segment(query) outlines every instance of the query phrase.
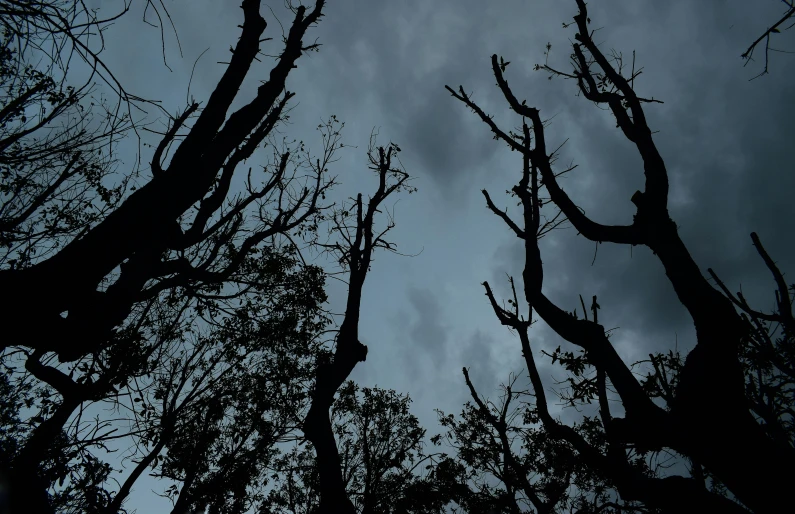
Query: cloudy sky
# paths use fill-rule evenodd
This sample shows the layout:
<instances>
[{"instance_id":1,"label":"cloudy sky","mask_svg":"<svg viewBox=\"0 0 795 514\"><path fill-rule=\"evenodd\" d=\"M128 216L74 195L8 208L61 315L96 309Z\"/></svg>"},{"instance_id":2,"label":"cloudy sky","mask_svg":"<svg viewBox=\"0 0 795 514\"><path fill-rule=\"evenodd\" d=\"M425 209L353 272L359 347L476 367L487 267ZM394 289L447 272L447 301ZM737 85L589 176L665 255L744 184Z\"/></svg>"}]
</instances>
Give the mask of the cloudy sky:
<instances>
[{"instance_id":1,"label":"cloudy sky","mask_svg":"<svg viewBox=\"0 0 795 514\"><path fill-rule=\"evenodd\" d=\"M487 127L446 92L443 85L462 86L507 130L521 122L507 108L490 72L490 55L497 53L512 63L505 74L516 95L553 120L546 132L550 148L568 139L558 163L579 165L561 183L570 195L595 221L630 224L634 210L629 197L643 186L642 163L634 146L623 137L611 115L576 95L576 85L531 69L544 59L544 45L552 43L549 64L567 71L573 28L563 29L576 12L575 0L456 0L372 2L329 0L321 23L309 33L323 45L319 53L303 56L287 83L297 94L288 134L317 146L316 124L333 113L345 122L344 143L359 147L345 149L331 171L343 182L337 198L372 189L365 153L371 129L379 127L381 142L395 141L402 147L401 160L420 190L397 203L394 236L401 252L417 257L378 254L364 291L360 337L369 347L368 360L357 367L352 377L362 385L392 388L412 395L415 413L433 435L437 430L435 408L457 413L468 396L460 369L467 365L480 392L493 395L511 371L522 371L519 343L493 316L480 283L487 279L499 293L506 293L506 273L520 277L523 249L502 222L487 211L480 189L487 188L499 207L511 203L503 193L519 179L520 157L492 139ZM602 48L623 52L645 69L635 85L640 95L665 101L645 109L671 178L670 210L683 238L703 270L711 266L734 291L741 287L760 309L773 306L772 280L752 247L749 235L754 230L783 269L795 273L791 196L795 182L790 147L795 126L792 102L795 85L795 55L772 54L770 75L749 81L763 67L760 61L744 67L739 54L783 11L779 0L640 1L592 0L589 13ZM594 245L567 228L542 240L546 293L564 309L579 308L578 294L598 296L605 328L619 327L612 338L627 363L659 350L693 346L693 325L675 296L658 261L645 249L601 245L593 265ZM179 35L183 56L179 55L173 35L166 32L166 54L172 73L163 65L158 31L142 24L140 6L108 32L107 59L123 84L138 96L160 99L169 111L183 110L193 61L208 48L196 67L189 93L204 101L212 90L239 35L242 12L235 1L169 0L167 4ZM280 25L264 1L261 13L269 23L265 53L278 53ZM563 342L539 323L531 334L537 348L554 348ZM270 69L267 62L252 70L239 98L247 100ZM286 27L290 20L279 0L270 5ZM332 285L332 307L339 306L344 290ZM795 50L795 41L785 33L778 47Z\"/></svg>"}]
</instances>

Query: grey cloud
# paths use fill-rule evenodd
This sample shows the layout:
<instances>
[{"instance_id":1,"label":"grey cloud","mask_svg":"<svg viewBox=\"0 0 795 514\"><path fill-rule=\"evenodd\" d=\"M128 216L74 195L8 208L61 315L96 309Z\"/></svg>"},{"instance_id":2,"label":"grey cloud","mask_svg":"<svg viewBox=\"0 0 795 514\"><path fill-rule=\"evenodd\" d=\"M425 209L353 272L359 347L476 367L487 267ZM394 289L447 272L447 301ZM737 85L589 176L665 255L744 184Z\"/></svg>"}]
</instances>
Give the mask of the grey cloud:
<instances>
[{"instance_id":1,"label":"grey cloud","mask_svg":"<svg viewBox=\"0 0 795 514\"><path fill-rule=\"evenodd\" d=\"M408 336L405 342L406 346L411 348L405 354L412 362L410 369L427 372L440 365L447 355L447 346L448 330L443 321L443 312L438 300L430 289L408 288L408 302L413 312L412 320L405 332ZM430 367L424 364L430 359Z\"/></svg>"},{"instance_id":2,"label":"grey cloud","mask_svg":"<svg viewBox=\"0 0 795 514\"><path fill-rule=\"evenodd\" d=\"M328 14L317 30L318 37L326 43L324 58L301 64L306 75L327 77L329 86L324 92L312 87L312 94L319 96L318 101L335 111L353 112L376 109L382 116L377 123L390 138L402 145L406 151L403 157L408 167L431 179L431 184L448 199L459 194L470 178L485 170L497 146L487 137L479 137L482 123L448 94L443 87L446 83L455 88L463 84L468 91L480 92L492 87L489 65L489 56L522 36L505 31L504 36L496 39L482 29L501 13L488 12L485 16L467 16L479 3L465 2L456 4L413 2L396 4L343 2ZM518 3L505 8L519 8L523 3ZM537 44L537 53L540 57L541 44ZM367 20L363 24L352 20Z\"/></svg>"},{"instance_id":3,"label":"grey cloud","mask_svg":"<svg viewBox=\"0 0 795 514\"><path fill-rule=\"evenodd\" d=\"M492 336L477 329L464 344L460 357L463 364L468 370L471 379L479 394L486 397L495 395L497 387L501 381L507 378L502 376L504 372L496 361L494 353L496 342ZM467 390L462 376L461 378L462 391Z\"/></svg>"},{"instance_id":4,"label":"grey cloud","mask_svg":"<svg viewBox=\"0 0 795 514\"><path fill-rule=\"evenodd\" d=\"M403 121L402 132L406 142L405 147L411 148L413 159L420 168L425 170L442 190L448 190L464 177L469 176L477 170L481 170L497 147L487 138L479 137L469 122L469 113L445 91L426 94L423 103Z\"/></svg>"}]
</instances>

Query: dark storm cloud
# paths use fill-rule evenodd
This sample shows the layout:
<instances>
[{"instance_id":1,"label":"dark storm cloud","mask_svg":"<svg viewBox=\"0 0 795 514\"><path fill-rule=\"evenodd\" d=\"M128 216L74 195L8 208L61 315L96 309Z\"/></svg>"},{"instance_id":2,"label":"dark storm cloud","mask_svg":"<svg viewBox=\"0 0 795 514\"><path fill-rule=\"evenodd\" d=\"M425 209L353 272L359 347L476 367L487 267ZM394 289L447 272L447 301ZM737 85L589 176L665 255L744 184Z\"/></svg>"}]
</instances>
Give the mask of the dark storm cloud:
<instances>
[{"instance_id":1,"label":"dark storm cloud","mask_svg":"<svg viewBox=\"0 0 795 514\"><path fill-rule=\"evenodd\" d=\"M498 26L499 13L488 11L479 16L468 15L474 10L483 10L480 2L433 3L415 1L395 3L369 2L342 2L334 4L315 33L324 42L323 57L304 69L307 74L324 77L329 87L324 91L311 91L323 103L338 112L377 111L381 116L377 122L383 133L403 146L405 164L420 175L430 177L433 184L449 196L459 192L458 185L483 171L497 148L488 138L479 137L480 123L443 88L447 84L455 88L463 84L468 91L484 91L492 85L489 66L489 55L523 38L521 33L505 31L497 38L483 27ZM524 9L521 2L507 2L505 9Z\"/></svg>"}]
</instances>

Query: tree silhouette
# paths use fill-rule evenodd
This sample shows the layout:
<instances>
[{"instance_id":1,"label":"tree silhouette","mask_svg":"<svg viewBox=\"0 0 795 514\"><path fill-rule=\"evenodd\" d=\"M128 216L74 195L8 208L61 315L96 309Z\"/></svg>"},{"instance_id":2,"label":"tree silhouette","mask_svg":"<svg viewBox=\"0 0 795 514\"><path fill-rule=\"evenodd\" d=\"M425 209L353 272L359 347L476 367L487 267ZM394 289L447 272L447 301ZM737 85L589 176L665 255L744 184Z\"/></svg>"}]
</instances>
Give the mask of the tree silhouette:
<instances>
[{"instance_id":1,"label":"tree silhouette","mask_svg":"<svg viewBox=\"0 0 795 514\"><path fill-rule=\"evenodd\" d=\"M399 395L395 391L376 388L360 388L349 380L339 390L331 409L332 426L340 449L340 462L345 489L356 513L425 512L441 512L445 502L419 492L426 480L419 473L439 456L423 451L425 431L409 410L410 400L407 395ZM319 485L319 471L317 459L304 446L298 445L289 453L284 455L279 466L279 480L270 495L266 512L290 514L316 512L321 500Z\"/></svg>"},{"instance_id":2,"label":"tree silhouette","mask_svg":"<svg viewBox=\"0 0 795 514\"><path fill-rule=\"evenodd\" d=\"M519 101L505 79L497 56L492 56L492 70L499 87L511 109L522 117L521 132L504 132L462 89L446 88L457 99L473 110L498 138L523 157L522 178L511 192L521 201L522 219L518 224L496 206L484 190L487 205L525 244L525 267L522 275L527 314L521 316L517 300L515 310L502 308L495 299L488 284L484 284L491 306L500 321L518 332L536 400L537 415L548 435L573 447L586 466L610 480L624 501L642 502L647 507L673 511L774 512L789 500L787 486L794 478L791 465L795 456L791 440L771 437L771 429L760 423L749 409L746 393L747 384L742 353L753 325L736 311L734 306L747 307L711 285L685 247L668 212L668 176L646 120L643 104L659 101L640 97L633 89L636 70L625 76L620 56L606 57L593 41L585 1L577 0L579 11L573 20L577 31L573 45L572 72L561 72L545 64L536 68L576 81L580 92L587 100L608 106L624 136L635 145L644 163L645 189L631 196L637 211L630 226L608 226L591 220L565 193L552 166L555 152L549 152L539 110ZM660 261L677 296L692 317L698 341L676 373L677 379L666 407L660 407L619 356L598 321L595 298L592 318L588 319L584 303L582 319L556 306L543 294L543 266L537 240L555 224L542 215L542 206L558 208L581 235L595 242L647 246ZM589 395L598 402L600 419L607 443L603 452L572 428L555 420L548 411L543 384L536 367L528 334L533 311L562 338L583 350L582 361L595 368L596 376L588 383L579 382L581 395ZM648 451L670 449L694 463L692 476L651 477L633 468L626 452L630 446ZM778 284L779 313L764 319L788 320L792 318L788 289ZM624 417L611 414L606 393L608 380L617 393L625 411ZM731 493L736 502L704 487L702 468Z\"/></svg>"},{"instance_id":3,"label":"tree silhouette","mask_svg":"<svg viewBox=\"0 0 795 514\"><path fill-rule=\"evenodd\" d=\"M216 320L246 301L263 301L262 288L273 287L279 253L290 247L289 236L301 230L315 233L324 208L322 202L334 179L327 178L327 166L340 146L336 120L325 125L323 156L314 159L301 143L276 139L274 130L286 116L293 93L286 90L286 78L302 54L319 46L302 42L307 30L320 19L324 2L293 8L294 19L270 74L247 103L230 113L243 81L258 57L266 24L258 0L244 0L242 33L224 73L204 106L194 101L175 117L152 153L148 179L135 182L126 174L114 183L112 143L129 128L129 119L108 108L92 127L88 102L91 86L73 89L52 77L66 43L91 64L106 71L102 80L113 83L112 75L85 40L107 21L68 16L77 2L52 2L36 7L24 3L4 22L2 136L1 154L3 206L0 237L4 244L0 285L7 299L2 310L4 365L17 377L14 390L33 394L25 399L39 409L4 471L11 483L13 510L25 505L41 513L53 509L46 492L56 479L63 483L63 466L86 453L87 443L64 438L66 424L80 419L83 404L115 397L134 380L152 373L151 363L180 337L182 323L199 318ZM265 145L274 157L258 174L249 169L242 195L229 193L237 169ZM43 48L46 38L56 42L50 67L38 68L27 63L28 52ZM92 464L85 472L100 484L105 473ZM2 3L12 11L17 2Z\"/></svg>"},{"instance_id":4,"label":"tree silhouette","mask_svg":"<svg viewBox=\"0 0 795 514\"><path fill-rule=\"evenodd\" d=\"M348 291L344 315L336 336L333 357L318 362L312 402L303 425L304 434L316 450L320 500L317 513L353 513L355 509L346 492L339 452L328 411L333 405L335 393L348 377L357 363L365 361L368 348L359 341L358 328L363 286L373 260L373 251L380 248L389 251L396 251L395 246L384 238L395 225L391 215L385 228L377 230L375 222L385 200L395 193L403 191L413 192L417 189L410 186L408 173L403 170L398 158L399 147L392 143L385 147L376 145L376 134L372 133L368 153L371 170L377 175L377 188L366 203L361 193L348 204L333 212L331 219L331 231L337 239L324 245L328 251L336 256L347 278Z\"/></svg>"},{"instance_id":5,"label":"tree silhouette","mask_svg":"<svg viewBox=\"0 0 795 514\"><path fill-rule=\"evenodd\" d=\"M299 267L289 255L274 255L271 264L279 267L269 275L269 283L260 288L260 301L247 303L228 315L218 317L207 331L196 330L197 320L192 320L180 337L159 349L160 359L152 359L150 378L140 377L128 389L132 402L123 402L132 419L134 447L126 456L135 463L105 511L117 513L140 476L151 466L153 475L172 482L164 495L174 502L173 513L193 512L211 506L214 512L243 512L258 505L268 482L267 471L278 452L277 443L294 439L305 409L318 353L323 352L320 336L327 323L320 310L324 300L323 275L319 269Z\"/></svg>"},{"instance_id":6,"label":"tree silhouette","mask_svg":"<svg viewBox=\"0 0 795 514\"><path fill-rule=\"evenodd\" d=\"M642 505L617 498L614 485L609 478L588 468L573 446L564 439L556 438L540 424L539 411L534 405L533 392L516 387L519 376L515 375L503 386L499 403L480 397L465 367L464 376L472 401L466 404L459 418L439 412L439 419L446 432L433 439L436 444L448 443L455 451L454 458L461 474L453 481L458 487L452 497L466 512L545 513L570 512L646 512ZM600 451L605 451L605 438L598 421L592 417L586 417L573 427L573 431ZM630 465L643 475L652 474L641 454L631 455Z\"/></svg>"},{"instance_id":7,"label":"tree silhouette","mask_svg":"<svg viewBox=\"0 0 795 514\"><path fill-rule=\"evenodd\" d=\"M295 18L275 67L250 102L227 116L230 106L260 49L260 37L267 24L259 13L259 1L247 0L242 4L245 17L242 32L227 68L205 106L192 102L174 121L152 154L151 177L106 217L52 255L26 267L0 270L0 287L15 301L1 313L3 325L10 327L3 344L20 344L35 350L57 353L61 361L71 361L109 344L114 328L124 321L135 305L176 286L198 291L234 281L246 258L267 238L293 230L318 212L318 201L331 183L324 180L324 166L311 170L314 176L306 184L290 189L290 151L282 152L262 187L253 186L246 196L224 205L237 166L254 154L283 116L292 93L285 90L287 76L302 53L318 48L316 44L304 45L302 39L307 29L320 18L324 1L320 0L310 12L302 6L295 9ZM274 208L276 215L259 218L260 226L240 241L243 216L249 206ZM32 334L13 319L21 319L35 302L41 329ZM199 115L186 134L178 140L180 131L194 114ZM165 152L178 141L167 167L163 162ZM234 252L222 251L235 240Z\"/></svg>"}]
</instances>

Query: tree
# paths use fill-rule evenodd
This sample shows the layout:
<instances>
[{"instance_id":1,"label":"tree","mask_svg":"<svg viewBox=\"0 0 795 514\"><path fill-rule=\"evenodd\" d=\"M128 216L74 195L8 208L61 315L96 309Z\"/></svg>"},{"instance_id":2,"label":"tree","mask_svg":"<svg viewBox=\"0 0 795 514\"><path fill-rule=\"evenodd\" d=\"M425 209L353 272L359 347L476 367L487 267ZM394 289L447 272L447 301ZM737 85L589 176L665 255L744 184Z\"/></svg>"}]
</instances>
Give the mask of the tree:
<instances>
[{"instance_id":1,"label":"tree","mask_svg":"<svg viewBox=\"0 0 795 514\"><path fill-rule=\"evenodd\" d=\"M113 393L84 400L89 406L108 405L106 410L120 413L112 419L81 420L79 415L49 445L31 444L33 433L15 458L39 463L38 473L49 483L59 482L49 502L56 510L118 513L138 480L149 468L153 476L174 482L164 493L174 502L174 514L209 508L211 512L238 513L262 507L269 484L269 473L281 459L279 444L298 439L297 429L304 425L309 400L315 397L317 365L333 358L320 339L329 321L322 309L324 274L318 267L299 265L300 255L295 244L283 246L262 249L259 281L250 287L250 294L234 305L216 302L195 302L172 292L151 307L166 315L145 326L153 332L146 337L128 338L132 348L111 347L117 352L78 361L82 375L77 384L87 383L91 387L114 387ZM95 456L115 439L135 442L123 458L133 464L117 489L108 486L110 468ZM407 415L408 399L396 399L394 394L383 398L395 416ZM95 467L105 471L90 474L72 453L76 448ZM64 424L60 417L42 412L43 423L56 429ZM48 398L47 406L68 419L71 411ZM334 229L344 225L346 213L337 214ZM112 356L124 358L124 365L107 361ZM396 425L380 424L381 435ZM411 432L417 445L424 433ZM51 454L58 462L49 463Z\"/></svg>"},{"instance_id":2,"label":"tree","mask_svg":"<svg viewBox=\"0 0 795 514\"><path fill-rule=\"evenodd\" d=\"M403 191L413 192L417 189L410 186L408 173L400 165L398 155L400 148L392 142L385 147L376 145L376 132L372 132L368 149L369 167L377 176L377 188L366 204L361 193L348 204L333 212L331 216L331 233L338 238L324 245L327 250L336 257L347 277L348 291L344 315L336 335L333 356L318 362L311 405L304 421L303 428L306 439L312 443L317 457L319 500L318 513L353 513L355 509L346 492L338 447L329 415L337 391L347 379L357 363L365 361L368 348L358 340L359 313L362 299L362 289L373 260L373 251L379 248L395 252L395 246L384 238L395 225L391 214L385 228L377 232L375 220L385 200L395 193ZM393 159L399 163L393 166Z\"/></svg>"},{"instance_id":3,"label":"tree","mask_svg":"<svg viewBox=\"0 0 795 514\"><path fill-rule=\"evenodd\" d=\"M361 388L349 380L339 390L331 409L332 425L340 452L341 473L346 492L357 513L430 512L443 512L444 502L420 493L425 480L417 473L439 456L423 452L425 431L419 424L418 419L409 412L410 398L394 391L377 388ZM317 512L321 499L317 458L300 443L283 456L278 466L279 480L270 494L267 512L292 514Z\"/></svg>"},{"instance_id":4,"label":"tree","mask_svg":"<svg viewBox=\"0 0 795 514\"><path fill-rule=\"evenodd\" d=\"M265 25L257 0L244 0L242 33L221 80L203 108L195 101L174 117L152 154L148 180L118 191L110 208L71 227L56 245L52 232L29 244L37 258L17 259L0 272L0 285L16 302L0 314L8 330L4 355L9 374L16 375L15 391L26 396L27 406L39 411L18 441L7 467L14 495L12 509L33 497L36 511L83 510L117 512L147 467L176 484L165 493L175 501L175 513L210 506L213 511L241 512L258 503L265 483L263 473L276 453L273 446L289 437L298 419L319 456L321 504L332 510L349 502L339 480L339 457L327 413L336 391L367 351L356 335L362 288L375 248L395 249L383 238L394 225L391 219L384 230L374 233L374 218L387 197L408 187L408 175L393 163L398 146L376 147L373 136L369 155L379 186L365 206L361 195L330 217L339 241L326 246L345 268L350 284L346 313L330 355L316 341L324 325L322 281L315 268L298 266L296 236L314 244L327 207L321 205L334 180L327 178L327 167L342 144L337 119L321 125L325 144L321 158L313 158L301 142L277 141L273 131L288 115L287 76L302 53L317 50L319 44L303 44L304 33L320 19L324 1L317 1L313 8L289 6L295 17L273 68L253 100L229 115L228 111L260 50ZM111 469L90 450L110 450L108 440L135 439L133 470L115 492L105 487ZM266 145L274 155L261 180L249 170L243 195L229 194L236 168ZM44 179L43 194L20 198L20 212L64 204L54 193L61 184L56 176ZM88 430L82 409L103 404L128 414L116 420L97 418ZM35 300L37 307L36 331L19 322ZM310 368L313 382L309 412L302 412ZM77 32L64 37L93 58ZM128 421L133 429L117 435L113 422ZM41 12L21 11L22 23ZM42 256L42 243L58 249ZM17 95L41 102L24 89Z\"/></svg>"},{"instance_id":5,"label":"tree","mask_svg":"<svg viewBox=\"0 0 795 514\"><path fill-rule=\"evenodd\" d=\"M258 288L259 298L242 305L229 316L221 316L203 333L197 328L205 324L191 320L181 338L159 351L161 358L154 362L150 379L140 378L128 389L133 401L125 405L132 418L134 451L128 456L135 464L106 509L108 513L117 513L139 477L150 467L154 476L173 482L164 494L174 502L173 513L183 513L210 508L212 512L244 512L260 503L267 480L267 469L278 452L277 443L294 439L304 411L317 356L324 351L320 337L328 322L322 312L324 276L319 268L298 266L288 255L274 255L268 283Z\"/></svg>"},{"instance_id":6,"label":"tree","mask_svg":"<svg viewBox=\"0 0 795 514\"><path fill-rule=\"evenodd\" d=\"M99 56L103 48L90 45L89 38L105 29L111 22L126 12L128 6L111 18L100 19L81 2L51 2L47 3L1 2L0 8L3 12L0 39L0 225L0 269L12 271L21 270L49 257L71 240L77 238L117 207L130 185L130 176L118 176L115 143L131 129L130 117L96 96L95 78L111 80L112 75ZM12 415L4 419L3 439L2 478L4 485L10 479L25 483L25 472L9 474L9 466L34 445L28 444L32 423L41 423L45 427L36 433L43 435L47 430L41 416L56 411L46 389L36 389L28 377L17 381L19 368L10 353L3 354L4 382L10 390L3 397L3 410ZM87 80L76 85L70 84L70 63L80 57L94 69ZM107 469L83 453L83 469L97 479L107 475ZM76 457L82 453L79 449L57 456L42 456L38 461L63 462L65 454ZM30 410L37 395L43 411L34 416L20 416L24 409ZM33 313L15 320L18 328L29 326ZM37 356L29 361L34 373L48 368L39 364ZM84 482L81 487L88 492L94 485ZM122 90L120 100L131 100ZM58 415L48 425L57 424Z\"/></svg>"},{"instance_id":7,"label":"tree","mask_svg":"<svg viewBox=\"0 0 795 514\"><path fill-rule=\"evenodd\" d=\"M612 482L622 499L667 511L774 512L788 501L788 485L794 478L791 463L795 455L791 441L769 435L776 429L762 424L749 407L747 389L755 389L759 380L747 381L750 322L734 309L747 307L738 299L733 300L708 282L684 245L668 212L668 175L646 121L643 105L659 101L638 96L632 87L639 71L626 74L619 54L608 59L593 41L585 1L577 0L579 11L574 20L576 31L572 57L573 72L562 72L545 64L536 67L554 75L575 80L580 93L590 101L608 106L624 136L635 145L644 163L645 189L634 194L631 200L637 210L631 225L610 227L591 220L562 189L552 165L555 153L548 150L539 110L518 99L505 80L498 56L492 56L492 69L498 85L511 109L523 118L520 132L504 132L462 88L447 90L476 113L494 134L522 157L522 177L511 193L519 198L522 214L519 224L495 205L485 190L486 207L503 220L525 246L525 267L522 275L526 310L502 308L484 283L491 306L501 323L518 331L535 398L538 417L548 435L571 446L589 469ZM552 303L543 293L543 266L538 241L554 224L555 217L541 214L554 205L580 234L593 242L646 246L658 257L677 296L692 317L698 341L676 372L675 386L668 382L669 400L662 408L617 353L597 316L598 305L594 297L590 320L583 301L582 319ZM576 380L581 395L598 403L600 423L607 443L604 452L571 427L554 419L550 414L528 334L533 312L564 339L581 350L580 360L595 370L593 378ZM668 450L684 457L692 464L691 476L648 476L633 467L627 451L631 446L645 452ZM771 352L764 335L757 336L766 349L768 362L776 364L779 378L792 363L785 360L791 342L785 332L785 342ZM792 318L789 290L778 284L779 313L758 319L787 321ZM607 399L608 382L615 390L625 411L624 417L611 414ZM729 492L730 498L704 486L702 469ZM784 386L786 401L792 404L791 390ZM659 356L652 359L661 374Z\"/></svg>"},{"instance_id":8,"label":"tree","mask_svg":"<svg viewBox=\"0 0 795 514\"><path fill-rule=\"evenodd\" d=\"M752 232L751 239L756 249L774 279L775 285L776 312L765 313L751 307L740 291L733 295L710 267L708 272L719 287L739 311L747 331L740 350L740 357L745 376L746 397L750 409L770 438L784 446L795 447L795 414L792 409L795 402L795 328L795 319L792 308L795 284L786 285L784 275L764 248L757 234Z\"/></svg>"},{"instance_id":9,"label":"tree","mask_svg":"<svg viewBox=\"0 0 795 514\"><path fill-rule=\"evenodd\" d=\"M30 47L35 53L43 38L58 34L98 67L105 69L83 38L92 34L80 20L61 15L79 2L51 2L33 10L23 3L5 27L22 27L3 40L2 177L3 210L1 238L5 246L0 282L6 298L13 299L0 314L5 331L3 363L14 379L16 394L25 395L24 406L40 411L28 420L4 471L11 483L13 510L25 505L45 513L61 500L46 493L56 481L64 482L64 467L78 459L91 464L84 471L99 485L107 475L107 466L98 469L87 448L106 438L72 439L67 424L81 424L84 404L120 397L118 392L150 374L165 352L181 341L185 323L236 317L241 303L263 300L263 288L274 287L272 280L296 232L315 233L324 208L322 202L334 179L327 179L327 167L340 145L336 119L328 122L323 155L313 159L302 143L276 139L273 130L286 117L292 93L286 90L286 78L302 54L319 46L302 42L307 30L320 19L324 2L293 8L294 20L268 78L257 90L256 97L229 115L228 111L260 50L265 23L257 0L244 0L242 35L216 88L203 108L196 101L175 117L152 153L148 180L134 181L128 174L113 182L112 142L129 126L129 120L108 108L92 133L85 103L91 88L70 89L60 75L25 64ZM230 185L238 167L266 145L274 157L259 176L250 169L243 194L231 194ZM51 63L64 56L56 46ZM108 505L108 498L95 500L95 506Z\"/></svg>"},{"instance_id":10,"label":"tree","mask_svg":"<svg viewBox=\"0 0 795 514\"><path fill-rule=\"evenodd\" d=\"M199 290L235 281L245 260L263 240L293 230L318 212L317 202L331 183L324 181L323 168L315 170L313 178L296 190L288 188L290 151L281 152L262 188L252 184L247 196L225 204L236 166L252 156L286 113L286 104L295 95L284 89L287 76L302 53L318 48L316 44L305 46L302 39L307 29L319 19L323 5L321 0L309 13L305 7L296 8L294 22L270 79L260 86L254 99L227 117L230 106L259 51L260 37L267 24L259 13L259 1L247 0L242 5L245 16L242 33L226 71L204 108L193 102L177 117L152 154L151 178L101 221L48 258L22 268L0 270L0 283L7 295L17 300L2 313L4 325L11 327L5 343L25 340L25 346L34 350L56 352L62 361L72 361L107 344L115 327L126 319L134 305L176 286ZM241 228L247 207L273 207L275 215L258 220L263 225L244 238ZM42 326L50 327L30 336L14 319L21 319L33 301L37 303ZM180 141L178 133L194 113L199 113L194 124ZM174 142L179 141L167 167L162 163L166 153ZM234 252L222 251L233 240Z\"/></svg>"},{"instance_id":11,"label":"tree","mask_svg":"<svg viewBox=\"0 0 795 514\"><path fill-rule=\"evenodd\" d=\"M464 378L472 399L465 405L460 418L439 412L439 419L446 432L435 437L434 442L438 445L444 442L455 450L454 458L460 475L452 482L458 486L454 499L467 512L519 513L524 512L548 513L567 512L648 512L636 503L617 499L613 483L606 477L588 468L569 442L554 437L539 424L539 413L534 404L532 392L516 387L519 376L515 375L503 386L500 401L496 403L482 398L477 392L465 367ZM573 427L573 431L600 451L605 450L605 439L598 420L587 416ZM640 453L634 452L629 464L643 475L653 475Z\"/></svg>"}]
</instances>

